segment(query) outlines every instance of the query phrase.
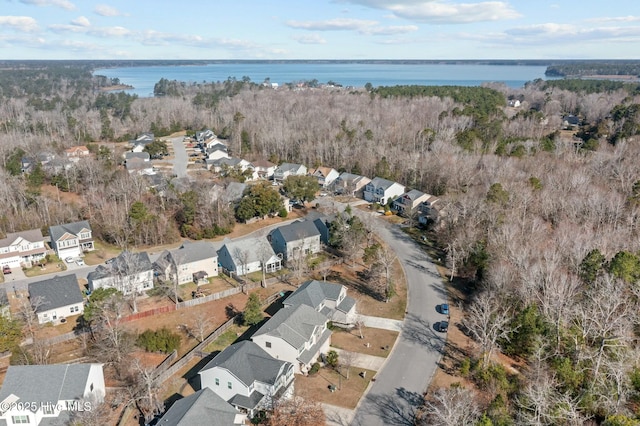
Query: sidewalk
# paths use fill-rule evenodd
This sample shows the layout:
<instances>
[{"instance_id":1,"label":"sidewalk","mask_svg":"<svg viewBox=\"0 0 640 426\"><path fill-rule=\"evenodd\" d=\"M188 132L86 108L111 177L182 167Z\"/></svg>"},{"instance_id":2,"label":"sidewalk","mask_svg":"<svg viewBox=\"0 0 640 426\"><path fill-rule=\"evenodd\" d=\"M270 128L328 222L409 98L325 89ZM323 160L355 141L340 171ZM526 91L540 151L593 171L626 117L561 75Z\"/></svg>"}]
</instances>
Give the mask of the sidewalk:
<instances>
[{"instance_id":1,"label":"sidewalk","mask_svg":"<svg viewBox=\"0 0 640 426\"><path fill-rule=\"evenodd\" d=\"M365 326L368 327L400 332L403 326L403 321L385 318L362 315L358 317L363 321Z\"/></svg>"},{"instance_id":2,"label":"sidewalk","mask_svg":"<svg viewBox=\"0 0 640 426\"><path fill-rule=\"evenodd\" d=\"M352 365L354 367L362 368L370 370L379 371L382 367L387 358L364 354L356 352L352 352L332 347L331 349L337 352L340 357L337 359L342 359L349 354L348 356L353 356Z\"/></svg>"}]
</instances>

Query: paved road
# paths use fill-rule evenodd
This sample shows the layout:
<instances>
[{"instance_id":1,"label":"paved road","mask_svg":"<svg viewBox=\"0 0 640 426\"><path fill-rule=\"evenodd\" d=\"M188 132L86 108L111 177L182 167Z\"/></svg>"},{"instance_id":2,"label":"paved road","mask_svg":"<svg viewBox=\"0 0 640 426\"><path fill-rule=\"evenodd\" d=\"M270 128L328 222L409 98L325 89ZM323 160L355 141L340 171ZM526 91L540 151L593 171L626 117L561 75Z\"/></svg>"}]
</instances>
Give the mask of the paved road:
<instances>
[{"instance_id":1,"label":"paved road","mask_svg":"<svg viewBox=\"0 0 640 426\"><path fill-rule=\"evenodd\" d=\"M434 324L446 319L436 311L436 305L446 302L446 291L436 268L425 253L398 227L379 219L376 232L395 252L402 263L407 278L408 288L408 299L407 312L401 333L383 369L376 374L376 381L358 406L355 417L351 424L359 426L390 425L413 425L416 410L421 404L424 393L434 374L444 346L446 336L434 330ZM371 215L354 207L353 214L364 215Z\"/></svg>"},{"instance_id":2,"label":"paved road","mask_svg":"<svg viewBox=\"0 0 640 426\"><path fill-rule=\"evenodd\" d=\"M187 177L188 158L185 146L183 141L184 137L180 136L180 137L169 138L173 146L174 154L174 159L173 163L174 165L173 172L178 178L182 178Z\"/></svg>"}]
</instances>

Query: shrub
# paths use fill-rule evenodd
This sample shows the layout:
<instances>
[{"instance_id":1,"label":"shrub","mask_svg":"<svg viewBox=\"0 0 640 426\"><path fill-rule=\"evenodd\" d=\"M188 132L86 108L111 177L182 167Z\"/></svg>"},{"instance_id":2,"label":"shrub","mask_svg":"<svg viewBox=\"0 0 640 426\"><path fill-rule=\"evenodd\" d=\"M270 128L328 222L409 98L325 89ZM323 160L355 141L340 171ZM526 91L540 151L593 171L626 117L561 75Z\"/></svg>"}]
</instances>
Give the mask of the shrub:
<instances>
[{"instance_id":1,"label":"shrub","mask_svg":"<svg viewBox=\"0 0 640 426\"><path fill-rule=\"evenodd\" d=\"M155 331L151 330L147 330L138 336L137 345L149 352L160 352L169 353L175 350L177 350L180 344L181 338L179 334L173 333L165 327Z\"/></svg>"},{"instance_id":2,"label":"shrub","mask_svg":"<svg viewBox=\"0 0 640 426\"><path fill-rule=\"evenodd\" d=\"M310 375L316 374L319 371L321 366L320 365L318 362L315 362L311 367L308 373Z\"/></svg>"}]
</instances>

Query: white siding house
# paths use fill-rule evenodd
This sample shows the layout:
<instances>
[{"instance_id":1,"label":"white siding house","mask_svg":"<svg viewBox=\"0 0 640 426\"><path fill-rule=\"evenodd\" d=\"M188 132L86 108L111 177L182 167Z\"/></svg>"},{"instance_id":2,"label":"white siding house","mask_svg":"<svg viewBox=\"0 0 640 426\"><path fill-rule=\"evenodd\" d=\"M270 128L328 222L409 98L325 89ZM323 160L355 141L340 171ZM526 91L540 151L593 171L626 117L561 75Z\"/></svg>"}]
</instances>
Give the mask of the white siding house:
<instances>
[{"instance_id":1,"label":"white siding house","mask_svg":"<svg viewBox=\"0 0 640 426\"><path fill-rule=\"evenodd\" d=\"M87 279L90 292L100 288L115 288L125 294L129 294L134 291L139 293L153 288L154 280L154 272L152 264L146 252L135 253L124 251L109 264L105 265L100 265L92 272L88 274Z\"/></svg>"},{"instance_id":2,"label":"white siding house","mask_svg":"<svg viewBox=\"0 0 640 426\"><path fill-rule=\"evenodd\" d=\"M388 201L397 198L405 192L405 187L399 183L378 177L375 177L372 181L367 184L364 189L364 199L368 202L375 202L383 205L388 203Z\"/></svg>"},{"instance_id":3,"label":"white siding house","mask_svg":"<svg viewBox=\"0 0 640 426\"><path fill-rule=\"evenodd\" d=\"M32 306L40 324L51 322L55 324L59 324L61 320L67 317L83 314L84 309L83 296L80 290L78 282L75 274L61 276L55 276L49 279L37 282L29 283L28 288L30 302Z\"/></svg>"},{"instance_id":4,"label":"white siding house","mask_svg":"<svg viewBox=\"0 0 640 426\"><path fill-rule=\"evenodd\" d=\"M202 241L197 242L184 242L180 248L173 250L165 250L154 263L154 270L160 279L167 281L173 281L177 277L179 285L189 282L195 282L194 275L203 272L209 277L213 277L218 275L218 256L215 247L212 242Z\"/></svg>"},{"instance_id":5,"label":"white siding house","mask_svg":"<svg viewBox=\"0 0 640 426\"><path fill-rule=\"evenodd\" d=\"M40 229L32 229L34 230L12 233L8 233L4 239L0 239L0 268L6 265L12 268L18 268L24 265L28 267L39 260L43 259L46 255L47 249L45 245L44 238Z\"/></svg>"},{"instance_id":6,"label":"white siding house","mask_svg":"<svg viewBox=\"0 0 640 426\"><path fill-rule=\"evenodd\" d=\"M57 225L49 227L49 233L51 240L51 245L60 259L64 259L68 257L80 257L84 252L94 250L94 244L91 227L87 221L80 221L61 225Z\"/></svg>"},{"instance_id":7,"label":"white siding house","mask_svg":"<svg viewBox=\"0 0 640 426\"><path fill-rule=\"evenodd\" d=\"M225 239L223 245L218 252L219 261L221 266L230 271L242 276L254 272L262 271L263 265L266 273L276 272L282 268L281 258L278 257L265 237L257 237L255 238L246 238L233 240Z\"/></svg>"}]
</instances>

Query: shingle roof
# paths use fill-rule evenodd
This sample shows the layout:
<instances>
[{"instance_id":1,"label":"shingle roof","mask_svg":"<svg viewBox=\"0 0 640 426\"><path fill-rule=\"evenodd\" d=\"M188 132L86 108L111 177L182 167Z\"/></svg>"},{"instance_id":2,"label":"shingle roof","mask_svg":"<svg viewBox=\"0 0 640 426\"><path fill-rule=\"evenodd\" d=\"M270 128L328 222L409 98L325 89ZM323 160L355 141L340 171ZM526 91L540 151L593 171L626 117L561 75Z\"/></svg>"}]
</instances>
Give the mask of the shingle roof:
<instances>
[{"instance_id":1,"label":"shingle roof","mask_svg":"<svg viewBox=\"0 0 640 426\"><path fill-rule=\"evenodd\" d=\"M214 357L201 371L207 370L216 367L225 369L230 372L248 387L256 381L274 385L283 366L289 363L274 358L252 341L241 341L230 346Z\"/></svg>"},{"instance_id":2,"label":"shingle roof","mask_svg":"<svg viewBox=\"0 0 640 426\"><path fill-rule=\"evenodd\" d=\"M149 256L146 252L142 252L136 253L127 251L123 251L120 255L118 255L110 265L100 265L92 272L88 274L87 279L90 281L115 276L127 276L136 274L144 271L148 271L153 269Z\"/></svg>"},{"instance_id":3,"label":"shingle roof","mask_svg":"<svg viewBox=\"0 0 640 426\"><path fill-rule=\"evenodd\" d=\"M342 289L342 285L334 283L314 280L309 280L300 285L296 291L289 296L283 303L290 306L305 304L316 309L320 304L326 300L330 300L337 301Z\"/></svg>"},{"instance_id":4,"label":"shingle roof","mask_svg":"<svg viewBox=\"0 0 640 426\"><path fill-rule=\"evenodd\" d=\"M86 229L91 230L91 227L88 221L84 220L82 221L74 222L61 225L55 225L50 227L49 233L52 241L57 241L66 233L78 236L82 229Z\"/></svg>"},{"instance_id":5,"label":"shingle roof","mask_svg":"<svg viewBox=\"0 0 640 426\"><path fill-rule=\"evenodd\" d=\"M284 163L277 167L277 171L284 172L288 171L291 172L296 172L303 166L300 164L288 163Z\"/></svg>"},{"instance_id":6,"label":"shingle roof","mask_svg":"<svg viewBox=\"0 0 640 426\"><path fill-rule=\"evenodd\" d=\"M372 185L376 188L382 188L386 190L394 184L397 183L392 181L378 177L376 177L369 183Z\"/></svg>"},{"instance_id":7,"label":"shingle roof","mask_svg":"<svg viewBox=\"0 0 640 426\"><path fill-rule=\"evenodd\" d=\"M185 241L180 248L169 251L176 262L180 264L190 263L211 258L217 258L217 254L215 246L213 243L206 241L190 242L192 241Z\"/></svg>"},{"instance_id":8,"label":"shingle roof","mask_svg":"<svg viewBox=\"0 0 640 426\"><path fill-rule=\"evenodd\" d=\"M245 263L251 263L261 261L265 258L270 259L276 255L272 247L264 237L249 237L251 238L234 239L236 240L225 239L221 249L225 247L236 264ZM247 259L238 259L237 253L247 253Z\"/></svg>"},{"instance_id":9,"label":"shingle roof","mask_svg":"<svg viewBox=\"0 0 640 426\"><path fill-rule=\"evenodd\" d=\"M156 424L159 426L227 426L236 424L235 419L239 412L209 388L204 388L184 398L177 400Z\"/></svg>"},{"instance_id":10,"label":"shingle roof","mask_svg":"<svg viewBox=\"0 0 640 426\"><path fill-rule=\"evenodd\" d=\"M414 189L413 189L404 194L403 193L403 197L407 197L409 200L414 201L426 195L428 195L427 194L421 191Z\"/></svg>"},{"instance_id":11,"label":"shingle roof","mask_svg":"<svg viewBox=\"0 0 640 426\"><path fill-rule=\"evenodd\" d=\"M5 238L0 240L0 247L6 247L10 245L14 242L20 237L30 242L36 242L44 240L42 233L40 229L33 229L30 230L12 233L7 233Z\"/></svg>"},{"instance_id":12,"label":"shingle roof","mask_svg":"<svg viewBox=\"0 0 640 426\"><path fill-rule=\"evenodd\" d=\"M288 225L281 226L272 231L274 233L280 233L284 241L288 242L297 241L302 239L321 235L313 221L309 220L299 220L301 221L296 221Z\"/></svg>"},{"instance_id":13,"label":"shingle roof","mask_svg":"<svg viewBox=\"0 0 640 426\"><path fill-rule=\"evenodd\" d=\"M254 333L254 337L265 334L281 338L293 347L297 349L303 346L305 342L310 340L316 327L326 324L327 318L308 305L303 304L289 308L282 308Z\"/></svg>"},{"instance_id":14,"label":"shingle roof","mask_svg":"<svg viewBox=\"0 0 640 426\"><path fill-rule=\"evenodd\" d=\"M56 364L54 365L39 365L9 366L0 393L0 401L3 401L12 394L18 397L23 401L50 403L56 403L61 400L73 400L82 398L85 389L91 366L96 364Z\"/></svg>"},{"instance_id":15,"label":"shingle roof","mask_svg":"<svg viewBox=\"0 0 640 426\"><path fill-rule=\"evenodd\" d=\"M29 296L32 302L38 300L41 302L36 305L36 313L37 313L83 302L83 297L78 285L78 281L74 273L66 276L54 276L53 278L42 281L30 283L28 286Z\"/></svg>"}]
</instances>

